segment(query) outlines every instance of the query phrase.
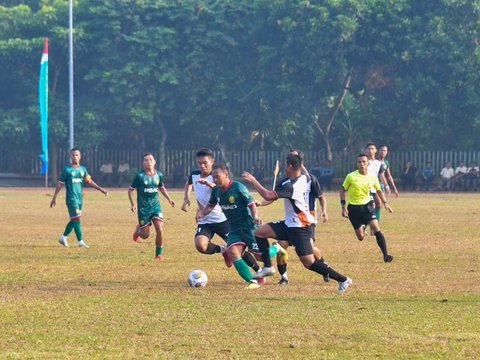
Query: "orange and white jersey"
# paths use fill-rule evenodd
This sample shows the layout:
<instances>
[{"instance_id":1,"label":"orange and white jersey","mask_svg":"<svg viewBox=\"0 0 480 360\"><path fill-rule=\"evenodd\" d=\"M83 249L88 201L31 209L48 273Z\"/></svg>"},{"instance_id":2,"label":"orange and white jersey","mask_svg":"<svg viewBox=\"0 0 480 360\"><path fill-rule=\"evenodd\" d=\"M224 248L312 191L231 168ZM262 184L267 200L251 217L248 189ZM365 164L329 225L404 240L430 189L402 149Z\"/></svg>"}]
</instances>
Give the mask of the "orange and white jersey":
<instances>
[{"instance_id":1,"label":"orange and white jersey","mask_svg":"<svg viewBox=\"0 0 480 360\"><path fill-rule=\"evenodd\" d=\"M279 182L274 190L279 198L284 198L285 216L285 224L289 227L306 227L317 222L314 215L311 213L308 198L308 194L310 190L310 177L302 174L294 180L286 178Z\"/></svg>"}]
</instances>

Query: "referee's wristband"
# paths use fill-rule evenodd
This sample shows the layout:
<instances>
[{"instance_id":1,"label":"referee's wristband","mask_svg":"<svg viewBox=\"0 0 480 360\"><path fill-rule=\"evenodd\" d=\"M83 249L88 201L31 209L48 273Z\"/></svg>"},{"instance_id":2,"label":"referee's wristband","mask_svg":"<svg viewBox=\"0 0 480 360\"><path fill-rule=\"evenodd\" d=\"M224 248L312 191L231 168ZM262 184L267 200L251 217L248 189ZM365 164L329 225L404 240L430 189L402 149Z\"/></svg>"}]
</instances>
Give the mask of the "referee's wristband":
<instances>
[{"instance_id":1,"label":"referee's wristband","mask_svg":"<svg viewBox=\"0 0 480 360\"><path fill-rule=\"evenodd\" d=\"M346 207L346 201L344 200L340 200L340 205L341 203L342 208L345 207Z\"/></svg>"}]
</instances>

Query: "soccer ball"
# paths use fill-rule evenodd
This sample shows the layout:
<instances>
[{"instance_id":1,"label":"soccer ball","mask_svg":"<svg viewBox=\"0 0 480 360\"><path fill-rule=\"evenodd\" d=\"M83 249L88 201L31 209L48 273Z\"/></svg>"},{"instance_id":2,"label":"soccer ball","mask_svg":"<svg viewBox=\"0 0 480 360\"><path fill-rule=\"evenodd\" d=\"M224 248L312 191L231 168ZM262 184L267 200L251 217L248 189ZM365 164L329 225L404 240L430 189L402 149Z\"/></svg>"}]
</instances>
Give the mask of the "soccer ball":
<instances>
[{"instance_id":1,"label":"soccer ball","mask_svg":"<svg viewBox=\"0 0 480 360\"><path fill-rule=\"evenodd\" d=\"M200 270L194 270L189 273L188 280L188 284L192 287L196 288L197 287L205 287L208 281L208 279L207 275L204 271Z\"/></svg>"}]
</instances>

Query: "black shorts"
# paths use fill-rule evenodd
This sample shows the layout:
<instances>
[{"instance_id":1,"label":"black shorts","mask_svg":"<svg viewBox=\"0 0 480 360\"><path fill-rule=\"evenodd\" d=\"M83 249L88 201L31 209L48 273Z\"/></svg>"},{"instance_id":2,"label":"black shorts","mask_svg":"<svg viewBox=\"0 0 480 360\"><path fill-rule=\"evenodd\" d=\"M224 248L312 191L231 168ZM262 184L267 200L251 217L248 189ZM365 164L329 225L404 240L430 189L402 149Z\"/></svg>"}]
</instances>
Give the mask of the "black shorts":
<instances>
[{"instance_id":1,"label":"black shorts","mask_svg":"<svg viewBox=\"0 0 480 360\"><path fill-rule=\"evenodd\" d=\"M371 221L376 219L375 210L373 205L370 201L370 203L363 205L354 205L348 204L348 213L349 219L354 229L359 229L363 225L368 225Z\"/></svg>"},{"instance_id":2,"label":"black shorts","mask_svg":"<svg viewBox=\"0 0 480 360\"><path fill-rule=\"evenodd\" d=\"M313 249L311 240L312 228L311 230L312 225L306 227L298 228L292 227L288 228L289 243L293 245L298 256L302 256L309 255L313 254Z\"/></svg>"},{"instance_id":3,"label":"black shorts","mask_svg":"<svg viewBox=\"0 0 480 360\"><path fill-rule=\"evenodd\" d=\"M280 240L287 241L291 247L293 245L289 240L289 235L288 230L289 228L285 225L285 221L274 221L267 224L272 228L276 235L275 239ZM310 236L313 241L315 241L315 234L316 226L317 225L313 224L308 227L309 228L311 232Z\"/></svg>"},{"instance_id":4,"label":"black shorts","mask_svg":"<svg viewBox=\"0 0 480 360\"><path fill-rule=\"evenodd\" d=\"M230 226L227 220L219 223L199 224L197 226L195 237L201 235L206 236L210 241L216 233L219 236L226 242L227 240L228 234L230 231Z\"/></svg>"}]
</instances>

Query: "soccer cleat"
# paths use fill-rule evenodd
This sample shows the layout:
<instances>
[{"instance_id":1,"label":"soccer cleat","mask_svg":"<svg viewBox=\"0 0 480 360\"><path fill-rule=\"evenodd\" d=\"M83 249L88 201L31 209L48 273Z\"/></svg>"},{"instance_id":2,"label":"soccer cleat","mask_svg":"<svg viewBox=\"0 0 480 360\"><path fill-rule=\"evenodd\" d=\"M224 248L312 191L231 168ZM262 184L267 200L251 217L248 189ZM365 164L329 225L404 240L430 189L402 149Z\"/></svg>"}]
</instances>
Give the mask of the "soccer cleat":
<instances>
[{"instance_id":1,"label":"soccer cleat","mask_svg":"<svg viewBox=\"0 0 480 360\"><path fill-rule=\"evenodd\" d=\"M261 278L257 279L257 281L259 285L265 285L267 282L267 278L263 277L265 278Z\"/></svg>"},{"instance_id":2,"label":"soccer cleat","mask_svg":"<svg viewBox=\"0 0 480 360\"><path fill-rule=\"evenodd\" d=\"M273 242L272 245L273 246L277 247L278 251L277 256L280 261L282 264L286 264L288 260L288 252L281 246L276 242Z\"/></svg>"},{"instance_id":3,"label":"soccer cleat","mask_svg":"<svg viewBox=\"0 0 480 360\"><path fill-rule=\"evenodd\" d=\"M393 257L392 255L388 255L384 257L384 262L387 263L392 262L394 258Z\"/></svg>"},{"instance_id":4,"label":"soccer cleat","mask_svg":"<svg viewBox=\"0 0 480 360\"><path fill-rule=\"evenodd\" d=\"M59 239L60 240L58 240L61 245L65 247L69 247L67 240L67 237L62 235Z\"/></svg>"},{"instance_id":5,"label":"soccer cleat","mask_svg":"<svg viewBox=\"0 0 480 360\"><path fill-rule=\"evenodd\" d=\"M345 293L345 292L348 288L353 283L352 279L351 279L347 277L347 278L344 282L340 282L339 285L338 292L341 294Z\"/></svg>"},{"instance_id":6,"label":"soccer cleat","mask_svg":"<svg viewBox=\"0 0 480 360\"><path fill-rule=\"evenodd\" d=\"M288 285L289 284L289 280L286 278L282 277L278 283L279 285L284 286Z\"/></svg>"},{"instance_id":7,"label":"soccer cleat","mask_svg":"<svg viewBox=\"0 0 480 360\"><path fill-rule=\"evenodd\" d=\"M274 268L272 267L264 267L255 273L253 276L254 279L257 279L269 276L273 276L276 272Z\"/></svg>"},{"instance_id":8,"label":"soccer cleat","mask_svg":"<svg viewBox=\"0 0 480 360\"><path fill-rule=\"evenodd\" d=\"M330 277L328 272L327 274L323 275L323 278L324 282L328 282L330 281ZM328 266L328 262L324 261L324 263L327 267Z\"/></svg>"},{"instance_id":9,"label":"soccer cleat","mask_svg":"<svg viewBox=\"0 0 480 360\"><path fill-rule=\"evenodd\" d=\"M231 268L233 265L233 263L228 254L227 250L223 245L222 248L222 255L224 259L225 265L229 268Z\"/></svg>"},{"instance_id":10,"label":"soccer cleat","mask_svg":"<svg viewBox=\"0 0 480 360\"><path fill-rule=\"evenodd\" d=\"M89 248L89 247L83 240L79 240L81 241L78 241L78 246L81 248Z\"/></svg>"},{"instance_id":11,"label":"soccer cleat","mask_svg":"<svg viewBox=\"0 0 480 360\"><path fill-rule=\"evenodd\" d=\"M155 256L154 260L159 261L163 261L165 260L163 255L158 255L156 256Z\"/></svg>"},{"instance_id":12,"label":"soccer cleat","mask_svg":"<svg viewBox=\"0 0 480 360\"><path fill-rule=\"evenodd\" d=\"M138 234L139 227L137 224L134 232L132 238L134 242L138 242L139 238L139 232Z\"/></svg>"},{"instance_id":13,"label":"soccer cleat","mask_svg":"<svg viewBox=\"0 0 480 360\"><path fill-rule=\"evenodd\" d=\"M244 288L249 290L253 289L257 289L261 287L257 282L258 281L252 280L251 280L247 286Z\"/></svg>"}]
</instances>

